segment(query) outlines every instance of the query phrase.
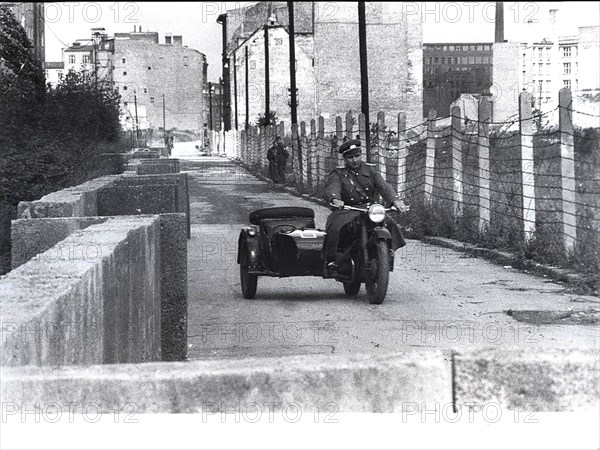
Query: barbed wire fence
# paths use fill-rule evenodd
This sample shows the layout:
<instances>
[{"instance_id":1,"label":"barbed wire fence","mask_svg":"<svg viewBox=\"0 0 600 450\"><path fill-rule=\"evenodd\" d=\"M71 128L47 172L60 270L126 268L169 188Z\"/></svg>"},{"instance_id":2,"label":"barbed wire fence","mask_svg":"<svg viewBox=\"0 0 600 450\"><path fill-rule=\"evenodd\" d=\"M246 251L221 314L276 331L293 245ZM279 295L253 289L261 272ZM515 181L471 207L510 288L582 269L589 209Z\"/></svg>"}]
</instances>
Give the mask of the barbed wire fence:
<instances>
[{"instance_id":1,"label":"barbed wire fence","mask_svg":"<svg viewBox=\"0 0 600 450\"><path fill-rule=\"evenodd\" d=\"M290 150L286 184L293 185L302 192L321 197L327 175L336 167L343 167L343 160L337 150L346 139L359 138L364 146L370 132L370 162L376 165L384 177L411 206L411 211L398 219L410 236L419 237L427 235L449 237L494 248L518 251L523 257L559 264L569 263L591 271L600 272L600 128L575 130L572 117L576 114L592 115L573 110L570 89L564 88L559 93L559 106L543 115L558 113L558 127L540 129L540 114L533 113L531 93L520 93L518 117L506 122L492 122L492 104L486 98L479 101L477 119L463 120L460 108L455 106L448 117L436 119L436 112L431 110L427 120L407 128L406 114L401 112L388 124L384 113L378 112L376 121L368 127L364 115L348 112L345 117L336 117L335 130L326 130L323 116L285 131L284 124L261 128L252 126L245 130L231 130L225 139L232 141L228 154L239 160L255 173L268 177L266 153L277 132Z\"/></svg>"}]
</instances>

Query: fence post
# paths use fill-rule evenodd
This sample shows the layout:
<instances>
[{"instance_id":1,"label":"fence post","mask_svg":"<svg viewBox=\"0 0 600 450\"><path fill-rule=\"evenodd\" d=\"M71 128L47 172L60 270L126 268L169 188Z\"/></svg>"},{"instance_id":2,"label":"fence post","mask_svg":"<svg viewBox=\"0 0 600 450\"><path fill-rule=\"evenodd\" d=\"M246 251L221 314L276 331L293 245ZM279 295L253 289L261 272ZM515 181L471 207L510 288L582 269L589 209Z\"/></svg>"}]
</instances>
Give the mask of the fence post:
<instances>
[{"instance_id":1,"label":"fence post","mask_svg":"<svg viewBox=\"0 0 600 450\"><path fill-rule=\"evenodd\" d=\"M426 146L425 169L424 192L425 196L425 200L431 200L433 191L434 181L435 155L435 128L437 113L435 109L430 109L428 114Z\"/></svg>"},{"instance_id":2,"label":"fence post","mask_svg":"<svg viewBox=\"0 0 600 450\"><path fill-rule=\"evenodd\" d=\"M489 161L489 124L491 120L491 104L488 100L483 98L479 101L478 108L478 168L479 172L477 177L479 190L478 195L478 216L479 220L478 227L480 231L483 231L490 221L490 200Z\"/></svg>"},{"instance_id":3,"label":"fence post","mask_svg":"<svg viewBox=\"0 0 600 450\"><path fill-rule=\"evenodd\" d=\"M451 147L452 169L452 188L453 210L456 215L460 215L463 201L463 194L462 171L463 170L462 157L462 130L461 111L459 106L453 106L451 113Z\"/></svg>"},{"instance_id":4,"label":"fence post","mask_svg":"<svg viewBox=\"0 0 600 450\"><path fill-rule=\"evenodd\" d=\"M406 176L407 151L406 144L406 114L402 112L399 113L397 118L398 126L398 151L396 160L397 170L396 169L397 177L397 192L403 199L405 190Z\"/></svg>"},{"instance_id":5,"label":"fence post","mask_svg":"<svg viewBox=\"0 0 600 450\"><path fill-rule=\"evenodd\" d=\"M344 132L343 128L342 119L339 115L336 118L336 135L338 146L342 146L344 136ZM344 167L344 165L343 156L338 152L339 147L336 149L337 159L338 164L336 165L339 167Z\"/></svg>"},{"instance_id":6,"label":"fence post","mask_svg":"<svg viewBox=\"0 0 600 450\"><path fill-rule=\"evenodd\" d=\"M366 118L365 114L361 112L358 117L358 125L359 137L361 144L361 148L364 149L364 156L366 159L366 151L367 133L367 129Z\"/></svg>"},{"instance_id":7,"label":"fence post","mask_svg":"<svg viewBox=\"0 0 600 450\"><path fill-rule=\"evenodd\" d=\"M318 175L317 171L318 163L318 149L316 131L316 120L311 118L310 125L309 150L311 164L310 168L311 178L311 186L314 187L318 184Z\"/></svg>"},{"instance_id":8,"label":"fence post","mask_svg":"<svg viewBox=\"0 0 600 450\"><path fill-rule=\"evenodd\" d=\"M345 133L345 137L349 140L353 139L353 126L352 122L353 122L352 110L349 110L345 118L346 126Z\"/></svg>"},{"instance_id":9,"label":"fence post","mask_svg":"<svg viewBox=\"0 0 600 450\"><path fill-rule=\"evenodd\" d=\"M302 167L302 183L303 185L308 182L310 166L309 165L306 136L306 124L303 120L300 125L300 146L303 164Z\"/></svg>"},{"instance_id":10,"label":"fence post","mask_svg":"<svg viewBox=\"0 0 600 450\"><path fill-rule=\"evenodd\" d=\"M377 146L376 161L378 170L382 175L387 180L386 169L386 149L385 134L384 130L385 126L385 114L383 111L379 111L377 115L377 122L378 126L377 137Z\"/></svg>"},{"instance_id":11,"label":"fence post","mask_svg":"<svg viewBox=\"0 0 600 450\"><path fill-rule=\"evenodd\" d=\"M535 229L536 216L535 207L535 197L533 136L534 124L532 113L532 95L527 92L522 92L519 96L519 121L520 125L519 130L520 135L521 159L522 208L523 214L523 228L525 241L529 241L533 236Z\"/></svg>"},{"instance_id":12,"label":"fence post","mask_svg":"<svg viewBox=\"0 0 600 450\"><path fill-rule=\"evenodd\" d=\"M572 118L572 97L570 88L562 88L559 92L559 123L561 154L561 181L562 203L562 215L564 244L566 252L571 252L574 248L575 242L577 237L576 216L576 193L575 178L573 125Z\"/></svg>"},{"instance_id":13,"label":"fence post","mask_svg":"<svg viewBox=\"0 0 600 450\"><path fill-rule=\"evenodd\" d=\"M291 128L292 130L292 171L296 180L300 185L302 182L301 178L300 165L300 149L298 145L298 124L292 124Z\"/></svg>"},{"instance_id":14,"label":"fence post","mask_svg":"<svg viewBox=\"0 0 600 450\"><path fill-rule=\"evenodd\" d=\"M318 121L318 130L317 151L318 161L317 166L318 180L319 184L323 182L325 175L325 160L327 153L327 148L325 145L325 122L323 116L319 116Z\"/></svg>"}]
</instances>

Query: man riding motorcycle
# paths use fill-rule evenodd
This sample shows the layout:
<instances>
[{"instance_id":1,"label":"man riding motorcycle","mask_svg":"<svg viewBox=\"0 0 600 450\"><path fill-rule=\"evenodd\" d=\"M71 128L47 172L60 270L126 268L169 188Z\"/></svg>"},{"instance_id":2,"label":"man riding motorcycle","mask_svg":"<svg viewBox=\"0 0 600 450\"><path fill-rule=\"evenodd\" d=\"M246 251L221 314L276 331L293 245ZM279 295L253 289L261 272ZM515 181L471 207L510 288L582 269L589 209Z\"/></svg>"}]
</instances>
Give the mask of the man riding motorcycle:
<instances>
[{"instance_id":1,"label":"man riding motorcycle","mask_svg":"<svg viewBox=\"0 0 600 450\"><path fill-rule=\"evenodd\" d=\"M374 165L365 163L361 159L361 144L359 140L349 140L340 146L339 151L344 157L345 168L336 168L328 177L325 183L324 199L335 208L327 219L326 228L327 233L323 248L326 274L336 273L338 267L337 254L340 238L343 239L348 227L358 216L360 212L339 209L346 205L359 207L374 203L376 194L380 194L387 203L392 203L400 212L406 212L408 208L396 193L394 189L385 181ZM392 244L391 249L394 251L406 245L400 229L396 223L388 217L384 222L392 237Z\"/></svg>"}]
</instances>

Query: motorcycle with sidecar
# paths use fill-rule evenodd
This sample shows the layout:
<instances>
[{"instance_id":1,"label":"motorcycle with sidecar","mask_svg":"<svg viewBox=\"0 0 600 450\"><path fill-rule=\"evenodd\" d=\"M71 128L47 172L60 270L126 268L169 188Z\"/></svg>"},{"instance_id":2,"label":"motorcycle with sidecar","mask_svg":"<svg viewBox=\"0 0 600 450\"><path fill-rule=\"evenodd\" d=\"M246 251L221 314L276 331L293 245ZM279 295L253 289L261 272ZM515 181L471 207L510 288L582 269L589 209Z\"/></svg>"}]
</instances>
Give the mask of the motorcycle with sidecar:
<instances>
[{"instance_id":1,"label":"motorcycle with sidecar","mask_svg":"<svg viewBox=\"0 0 600 450\"><path fill-rule=\"evenodd\" d=\"M324 267L323 246L326 236L326 232L315 227L314 212L311 208L295 207L282 207L259 209L250 213L249 218L250 225L243 228L239 234L237 259L240 269L240 277L242 293L245 298L252 299L256 295L259 276L280 277L303 276L317 276L334 279L342 283L346 294L352 296L359 294L361 283L365 284L368 299L370 304L381 304L384 300L388 289L389 272L393 271L394 259L390 232L384 225L387 212L396 208L385 208L382 204L374 203L363 207L343 206L343 209L360 212L349 226L340 247L335 270L329 271Z\"/></svg>"}]
</instances>

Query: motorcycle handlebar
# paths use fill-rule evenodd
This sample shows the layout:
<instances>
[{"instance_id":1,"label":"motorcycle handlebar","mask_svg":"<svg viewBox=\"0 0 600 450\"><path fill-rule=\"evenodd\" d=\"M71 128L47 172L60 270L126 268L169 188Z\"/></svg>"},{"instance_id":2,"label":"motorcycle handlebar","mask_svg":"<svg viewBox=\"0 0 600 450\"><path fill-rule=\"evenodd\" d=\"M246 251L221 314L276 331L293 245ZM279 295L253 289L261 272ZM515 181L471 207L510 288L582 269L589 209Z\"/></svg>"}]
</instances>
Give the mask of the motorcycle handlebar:
<instances>
[{"instance_id":1,"label":"motorcycle handlebar","mask_svg":"<svg viewBox=\"0 0 600 450\"><path fill-rule=\"evenodd\" d=\"M366 206L368 207L362 208L357 208L352 206L346 205L341 206L343 207L336 207L335 205L331 204L329 206L333 207L346 210L351 210L361 212L367 212L369 208L371 205ZM400 210L394 206L389 207L385 209L386 213L388 211L395 211L400 212Z\"/></svg>"}]
</instances>

